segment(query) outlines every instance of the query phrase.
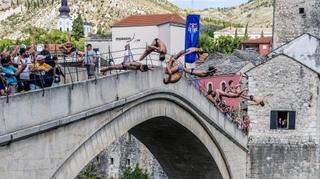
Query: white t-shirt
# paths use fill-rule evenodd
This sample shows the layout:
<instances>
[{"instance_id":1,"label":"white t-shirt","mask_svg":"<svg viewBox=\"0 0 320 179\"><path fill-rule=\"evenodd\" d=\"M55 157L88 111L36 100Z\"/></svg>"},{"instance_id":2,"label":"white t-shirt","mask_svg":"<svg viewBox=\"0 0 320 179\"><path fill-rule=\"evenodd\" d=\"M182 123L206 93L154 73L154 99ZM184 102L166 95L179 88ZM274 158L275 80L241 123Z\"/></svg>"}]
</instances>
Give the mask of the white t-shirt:
<instances>
[{"instance_id":1,"label":"white t-shirt","mask_svg":"<svg viewBox=\"0 0 320 179\"><path fill-rule=\"evenodd\" d=\"M25 80L30 80L30 73L29 66L32 64L31 59L29 56L28 58L26 58L22 59L23 64L26 64L26 68L24 69L20 75L20 79Z\"/></svg>"},{"instance_id":2,"label":"white t-shirt","mask_svg":"<svg viewBox=\"0 0 320 179\"><path fill-rule=\"evenodd\" d=\"M17 57L14 57L14 62L15 64L19 64L20 63L19 60L19 56L15 56Z\"/></svg>"}]
</instances>

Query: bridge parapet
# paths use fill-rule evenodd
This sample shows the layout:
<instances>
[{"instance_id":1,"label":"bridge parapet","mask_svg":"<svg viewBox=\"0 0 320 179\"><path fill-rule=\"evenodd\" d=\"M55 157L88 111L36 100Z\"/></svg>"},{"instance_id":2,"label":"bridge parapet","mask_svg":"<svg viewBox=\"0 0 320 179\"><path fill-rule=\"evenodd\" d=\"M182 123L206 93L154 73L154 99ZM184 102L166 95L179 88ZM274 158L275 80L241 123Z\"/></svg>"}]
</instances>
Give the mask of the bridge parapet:
<instances>
[{"instance_id":1,"label":"bridge parapet","mask_svg":"<svg viewBox=\"0 0 320 179\"><path fill-rule=\"evenodd\" d=\"M91 109L98 109L108 104L110 109L119 105L125 105L135 98L155 93L170 93L190 102L196 108L200 109L204 115L208 117L207 121L215 127L222 133L246 151L247 141L247 136L242 133L235 124L228 120L226 116L220 112L191 84L187 80L183 79L178 83L173 85L164 85L162 82L163 76L163 69L158 68L153 71L145 73L137 72L126 72L118 75L116 74L94 80L79 82L73 85L64 85L57 87L45 89L44 97L41 90L17 95L11 97L8 104L5 98L0 98L1 111L0 118L0 144L4 144L39 133L52 128L56 128L62 125L82 119L89 115Z\"/></svg>"}]
</instances>

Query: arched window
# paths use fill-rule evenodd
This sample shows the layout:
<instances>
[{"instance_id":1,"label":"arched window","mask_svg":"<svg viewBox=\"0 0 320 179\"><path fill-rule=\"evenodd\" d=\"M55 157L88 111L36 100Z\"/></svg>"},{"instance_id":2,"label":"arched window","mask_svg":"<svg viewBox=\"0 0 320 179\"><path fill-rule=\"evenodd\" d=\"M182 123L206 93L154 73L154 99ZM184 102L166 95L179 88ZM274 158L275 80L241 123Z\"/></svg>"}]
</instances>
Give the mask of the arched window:
<instances>
[{"instance_id":1,"label":"arched window","mask_svg":"<svg viewBox=\"0 0 320 179\"><path fill-rule=\"evenodd\" d=\"M211 82L210 82L208 83L207 84L207 92L208 92L213 90L213 86Z\"/></svg>"},{"instance_id":2,"label":"arched window","mask_svg":"<svg viewBox=\"0 0 320 179\"><path fill-rule=\"evenodd\" d=\"M222 91L226 91L226 83L227 82L223 81L220 83L220 88Z\"/></svg>"}]
</instances>

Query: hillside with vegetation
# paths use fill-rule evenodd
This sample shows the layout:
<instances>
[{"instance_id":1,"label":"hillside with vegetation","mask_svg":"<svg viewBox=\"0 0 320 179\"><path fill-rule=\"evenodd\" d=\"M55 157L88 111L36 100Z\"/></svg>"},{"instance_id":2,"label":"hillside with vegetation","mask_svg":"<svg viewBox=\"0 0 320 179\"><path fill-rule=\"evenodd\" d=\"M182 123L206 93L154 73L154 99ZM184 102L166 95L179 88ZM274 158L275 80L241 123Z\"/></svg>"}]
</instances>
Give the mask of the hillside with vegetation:
<instances>
[{"instance_id":1,"label":"hillside with vegetation","mask_svg":"<svg viewBox=\"0 0 320 179\"><path fill-rule=\"evenodd\" d=\"M178 8L165 0L160 1L156 0L68 0L71 11L71 15L74 20L77 16L77 14L81 14L82 18L93 24L93 31L95 32L106 33L115 21L132 14L170 13L178 11ZM58 12L61 0L0 0L0 38L9 38L14 39L19 37L23 39L27 34L23 32L31 27L38 27L50 30L56 28Z\"/></svg>"},{"instance_id":2,"label":"hillside with vegetation","mask_svg":"<svg viewBox=\"0 0 320 179\"><path fill-rule=\"evenodd\" d=\"M210 8L202 10L193 10L193 12L200 14L202 17L212 21L220 22L222 26L226 27L224 23L227 22L244 26L248 23L249 27L272 27L273 7L273 0L249 0L249 2L241 5L229 8Z\"/></svg>"}]
</instances>

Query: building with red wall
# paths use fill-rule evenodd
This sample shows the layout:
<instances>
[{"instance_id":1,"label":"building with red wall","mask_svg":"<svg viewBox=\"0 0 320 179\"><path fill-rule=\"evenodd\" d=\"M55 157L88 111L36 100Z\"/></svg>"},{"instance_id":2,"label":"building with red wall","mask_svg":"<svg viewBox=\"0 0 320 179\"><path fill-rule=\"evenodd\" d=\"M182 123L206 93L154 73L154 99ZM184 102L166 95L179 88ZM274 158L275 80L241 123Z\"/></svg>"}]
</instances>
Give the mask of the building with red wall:
<instances>
[{"instance_id":1,"label":"building with red wall","mask_svg":"<svg viewBox=\"0 0 320 179\"><path fill-rule=\"evenodd\" d=\"M252 39L241 42L241 50L250 51L255 51L261 55L264 56L268 55L272 47L272 37L264 37L262 38Z\"/></svg>"},{"instance_id":2,"label":"building with red wall","mask_svg":"<svg viewBox=\"0 0 320 179\"><path fill-rule=\"evenodd\" d=\"M205 63L204 63L199 66L195 69L206 69L210 66L214 66L218 69L218 73L214 76L210 77L195 79L194 81L203 94L207 94L207 91L211 89L213 90L220 89L222 90L224 87L229 88L228 84L231 79L234 83L236 85L244 82L243 77L245 72L253 67L257 64L261 62L261 58L257 55L248 55L248 53L243 51L237 51L231 55L227 55L216 53L209 56ZM231 98L224 98L226 104L232 107L239 107L241 100L240 98L229 99ZM241 85L246 87L246 84ZM255 61L252 60L257 60Z\"/></svg>"}]
</instances>

